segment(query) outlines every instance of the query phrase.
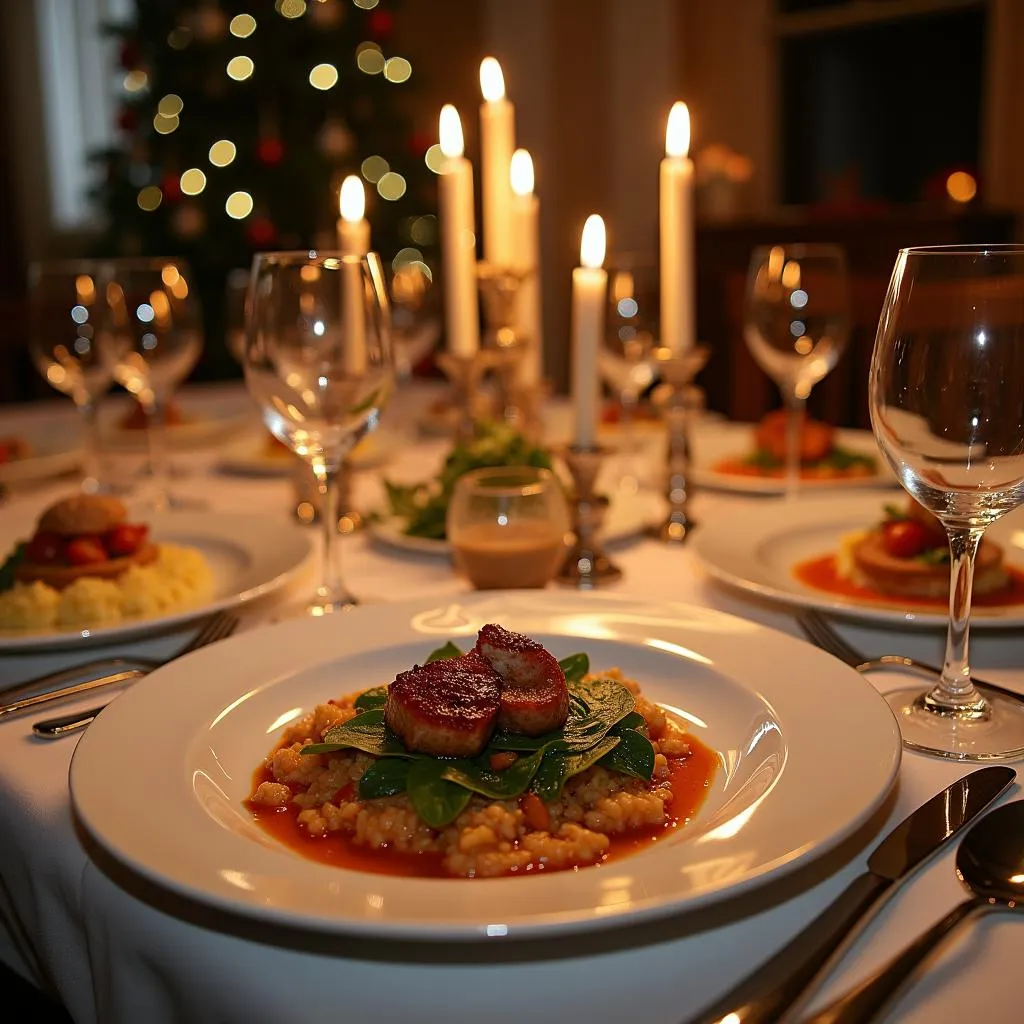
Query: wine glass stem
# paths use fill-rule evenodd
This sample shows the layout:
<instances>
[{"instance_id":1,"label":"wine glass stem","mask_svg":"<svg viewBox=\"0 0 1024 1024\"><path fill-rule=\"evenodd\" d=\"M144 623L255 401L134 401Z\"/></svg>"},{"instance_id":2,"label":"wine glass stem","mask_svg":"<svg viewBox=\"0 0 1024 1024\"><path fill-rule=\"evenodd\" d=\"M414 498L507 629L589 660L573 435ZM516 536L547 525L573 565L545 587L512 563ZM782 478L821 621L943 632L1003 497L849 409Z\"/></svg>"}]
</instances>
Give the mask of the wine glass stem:
<instances>
[{"instance_id":1,"label":"wine glass stem","mask_svg":"<svg viewBox=\"0 0 1024 1024\"><path fill-rule=\"evenodd\" d=\"M329 465L324 458L314 458L311 464L317 486L320 522L323 533L323 550L321 582L316 591L316 601L312 610L324 612L355 603L355 599L347 590L342 580L339 561L338 527L339 475L341 471L340 465Z\"/></svg>"},{"instance_id":2,"label":"wine glass stem","mask_svg":"<svg viewBox=\"0 0 1024 1024\"><path fill-rule=\"evenodd\" d=\"M81 489L87 493L97 493L101 487L99 472L99 428L97 403L90 397L77 403L82 422L82 469Z\"/></svg>"},{"instance_id":3,"label":"wine glass stem","mask_svg":"<svg viewBox=\"0 0 1024 1024\"><path fill-rule=\"evenodd\" d=\"M785 498L792 499L796 497L800 488L800 476L801 424L806 400L797 394L794 388L785 394L787 414L786 423Z\"/></svg>"},{"instance_id":4,"label":"wine glass stem","mask_svg":"<svg viewBox=\"0 0 1024 1024\"><path fill-rule=\"evenodd\" d=\"M943 669L939 684L929 695L931 702L952 709L978 703L981 697L971 681L969 662L969 624L975 561L983 529L947 527L951 558L949 624Z\"/></svg>"},{"instance_id":5,"label":"wine glass stem","mask_svg":"<svg viewBox=\"0 0 1024 1024\"><path fill-rule=\"evenodd\" d=\"M152 504L155 510L160 511L166 510L170 504L166 433L166 403L162 397L155 395L146 405L148 445L152 494Z\"/></svg>"}]
</instances>

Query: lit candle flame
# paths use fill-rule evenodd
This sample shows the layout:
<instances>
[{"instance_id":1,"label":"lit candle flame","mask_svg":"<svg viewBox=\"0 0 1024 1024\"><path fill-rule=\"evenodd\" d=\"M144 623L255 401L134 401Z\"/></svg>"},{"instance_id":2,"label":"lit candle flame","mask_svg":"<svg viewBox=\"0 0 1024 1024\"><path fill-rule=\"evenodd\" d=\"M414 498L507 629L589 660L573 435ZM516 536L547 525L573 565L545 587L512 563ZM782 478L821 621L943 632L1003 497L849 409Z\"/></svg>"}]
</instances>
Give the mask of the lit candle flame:
<instances>
[{"instance_id":1,"label":"lit candle flame","mask_svg":"<svg viewBox=\"0 0 1024 1024\"><path fill-rule=\"evenodd\" d=\"M684 102L678 101L672 105L668 119L666 133L666 157L686 157L689 151L691 128L688 107Z\"/></svg>"},{"instance_id":2,"label":"lit candle flame","mask_svg":"<svg viewBox=\"0 0 1024 1024\"><path fill-rule=\"evenodd\" d=\"M341 218L347 222L354 223L363 219L365 211L365 194L363 184L357 175L349 175L344 180L341 186L339 197L339 206Z\"/></svg>"},{"instance_id":3,"label":"lit candle flame","mask_svg":"<svg viewBox=\"0 0 1024 1024\"><path fill-rule=\"evenodd\" d=\"M443 155L448 158L462 157L464 149L464 141L461 120L456 108L450 104L445 104L441 109L439 121L439 143Z\"/></svg>"},{"instance_id":4,"label":"lit candle flame","mask_svg":"<svg viewBox=\"0 0 1024 1024\"><path fill-rule=\"evenodd\" d=\"M485 100L489 102L497 102L505 97L505 85L500 63L494 57L487 57L482 60L480 67L480 80L481 90Z\"/></svg>"},{"instance_id":5,"label":"lit candle flame","mask_svg":"<svg viewBox=\"0 0 1024 1024\"><path fill-rule=\"evenodd\" d=\"M580 254L580 260L581 266L593 269L600 269L605 258L606 234L604 222L600 215L592 214L587 218L582 232Z\"/></svg>"},{"instance_id":6,"label":"lit candle flame","mask_svg":"<svg viewBox=\"0 0 1024 1024\"><path fill-rule=\"evenodd\" d=\"M517 149L512 155L510 163L510 182L512 190L517 196L528 196L534 191L535 181L533 162L529 152L524 149Z\"/></svg>"}]
</instances>

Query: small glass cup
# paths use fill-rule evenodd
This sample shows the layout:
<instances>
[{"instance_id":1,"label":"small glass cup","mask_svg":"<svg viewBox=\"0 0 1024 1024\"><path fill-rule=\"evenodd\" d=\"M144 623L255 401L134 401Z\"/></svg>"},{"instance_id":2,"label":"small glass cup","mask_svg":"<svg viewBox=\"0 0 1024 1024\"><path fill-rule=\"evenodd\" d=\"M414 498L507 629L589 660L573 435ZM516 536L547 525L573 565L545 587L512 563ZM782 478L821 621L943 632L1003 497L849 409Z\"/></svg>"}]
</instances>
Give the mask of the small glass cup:
<instances>
[{"instance_id":1,"label":"small glass cup","mask_svg":"<svg viewBox=\"0 0 1024 1024\"><path fill-rule=\"evenodd\" d=\"M456 484L447 514L446 528L456 567L477 589L543 588L556 575L567 553L566 537L570 530L570 512L561 484L550 470L526 466L484 468L465 474Z\"/></svg>"}]
</instances>

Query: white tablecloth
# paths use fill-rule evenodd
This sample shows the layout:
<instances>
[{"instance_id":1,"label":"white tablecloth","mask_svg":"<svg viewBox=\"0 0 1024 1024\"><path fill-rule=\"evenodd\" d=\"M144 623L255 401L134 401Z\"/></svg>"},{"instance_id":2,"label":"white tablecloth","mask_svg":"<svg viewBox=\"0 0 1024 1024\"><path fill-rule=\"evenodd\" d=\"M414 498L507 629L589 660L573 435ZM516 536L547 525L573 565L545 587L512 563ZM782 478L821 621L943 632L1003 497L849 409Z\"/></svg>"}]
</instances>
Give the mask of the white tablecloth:
<instances>
[{"instance_id":1,"label":"white tablecloth","mask_svg":"<svg viewBox=\"0 0 1024 1024\"><path fill-rule=\"evenodd\" d=\"M482 945L467 962L453 963L444 946L412 951L362 942L277 934L229 919L198 919L156 891L139 892L110 865L92 860L74 830L66 776L76 739L48 742L31 738L32 715L0 721L0 957L43 987L53 986L77 1022L314 1022L521 1021L678 1022L722 992L802 927L862 869L875 839L968 768L906 752L896 792L870 824L837 851L783 880L689 918L530 949L510 961L508 946ZM1024 988L1016 977L1024 958L1024 932L1019 921L996 915L969 925L895 1011L893 1019L941 1024L979 1017L987 1022L1024 1020ZM711 606L795 634L791 613L729 592L706 578L688 550L638 538L615 551L625 575L618 591L650 600L671 599ZM899 894L815 1003L819 1006L888 957L962 898L950 848ZM466 589L442 560L385 550L363 534L342 540L345 576L355 592L383 600L456 593ZM284 518L289 514L287 485L280 481L233 478L213 473L215 454L176 454L178 492L208 500L216 511L253 511ZM1024 664L1018 639L978 632L973 647L976 665L992 678L1024 689ZM900 633L846 626L848 637L874 653L910 653L938 660L942 641L936 633ZM5 686L68 661L67 654L0 658L0 685ZM443 445L405 446L388 472L421 475ZM694 503L698 517L710 518L746 499L704 493ZM357 481L356 497L365 508L378 501L378 484L368 472ZM28 508L41 507L61 490L52 486L9 499ZM182 643L180 635L134 645L162 656ZM272 612L266 605L250 610L245 627L257 628ZM23 415L16 411L0 417L4 433ZM901 680L889 674L872 680L881 687ZM841 710L823 728L843 728ZM407 396L400 401L407 416L417 404Z\"/></svg>"}]
</instances>

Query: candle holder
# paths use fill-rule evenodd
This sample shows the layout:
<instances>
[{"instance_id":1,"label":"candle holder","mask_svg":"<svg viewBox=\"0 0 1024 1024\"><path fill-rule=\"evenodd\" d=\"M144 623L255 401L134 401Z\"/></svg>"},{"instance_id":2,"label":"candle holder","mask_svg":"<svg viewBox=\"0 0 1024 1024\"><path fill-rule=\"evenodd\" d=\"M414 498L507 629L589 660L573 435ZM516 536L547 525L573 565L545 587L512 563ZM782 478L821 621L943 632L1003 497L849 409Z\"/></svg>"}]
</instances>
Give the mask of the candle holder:
<instances>
[{"instance_id":1,"label":"candle holder","mask_svg":"<svg viewBox=\"0 0 1024 1024\"><path fill-rule=\"evenodd\" d=\"M574 540L556 580L560 584L585 589L593 589L619 580L623 573L602 550L598 537L609 503L607 496L595 493L595 483L603 459L608 451L600 447L579 447L573 446L563 451L562 455L572 477L573 485L572 495Z\"/></svg>"},{"instance_id":2,"label":"candle holder","mask_svg":"<svg viewBox=\"0 0 1024 1024\"><path fill-rule=\"evenodd\" d=\"M489 351L481 349L469 356L458 356L445 352L438 355L437 362L453 386L458 408L458 418L455 425L454 438L456 443L469 443L476 437L476 423L481 413L481 402L480 385L484 376L493 363L493 356Z\"/></svg>"},{"instance_id":3,"label":"candle holder","mask_svg":"<svg viewBox=\"0 0 1024 1024\"><path fill-rule=\"evenodd\" d=\"M689 501L693 489L688 479L691 461L689 432L693 412L702 406L702 392L691 382L708 361L709 349L705 346L696 346L681 356L674 356L669 349L661 348L656 351L656 366L665 386L662 399L667 433L666 475L666 498L669 509L666 519L649 532L667 543L685 543L696 524L689 511Z\"/></svg>"}]
</instances>

